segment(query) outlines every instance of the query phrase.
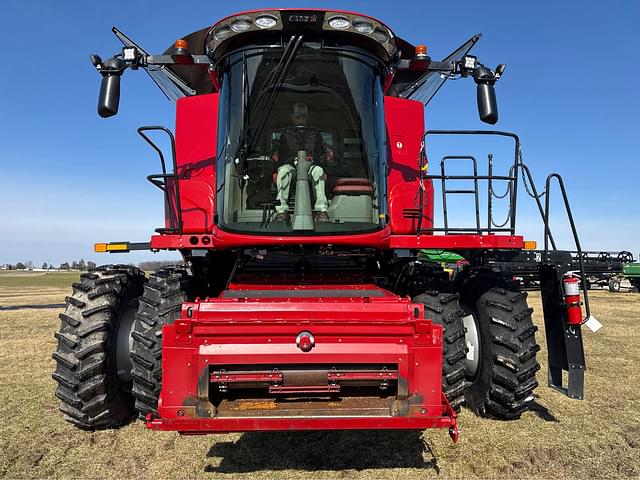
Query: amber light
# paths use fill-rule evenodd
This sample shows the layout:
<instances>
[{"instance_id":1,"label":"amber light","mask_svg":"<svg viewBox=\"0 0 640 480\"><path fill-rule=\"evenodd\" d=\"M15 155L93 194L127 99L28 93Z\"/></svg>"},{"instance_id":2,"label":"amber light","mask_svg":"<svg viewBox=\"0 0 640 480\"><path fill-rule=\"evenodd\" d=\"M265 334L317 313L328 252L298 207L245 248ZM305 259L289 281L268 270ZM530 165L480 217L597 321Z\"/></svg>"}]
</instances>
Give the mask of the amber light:
<instances>
[{"instance_id":1,"label":"amber light","mask_svg":"<svg viewBox=\"0 0 640 480\"><path fill-rule=\"evenodd\" d=\"M176 49L185 49L185 51L188 47L188 43L186 40L182 39L178 39L177 41L176 39L175 45L174 45Z\"/></svg>"},{"instance_id":2,"label":"amber light","mask_svg":"<svg viewBox=\"0 0 640 480\"><path fill-rule=\"evenodd\" d=\"M524 243L523 248L526 250L535 250L537 247L537 242L535 241L524 241Z\"/></svg>"},{"instance_id":3,"label":"amber light","mask_svg":"<svg viewBox=\"0 0 640 480\"><path fill-rule=\"evenodd\" d=\"M426 45L422 44L420 44L415 47L415 52L416 56L426 56L427 54L427 49Z\"/></svg>"}]
</instances>

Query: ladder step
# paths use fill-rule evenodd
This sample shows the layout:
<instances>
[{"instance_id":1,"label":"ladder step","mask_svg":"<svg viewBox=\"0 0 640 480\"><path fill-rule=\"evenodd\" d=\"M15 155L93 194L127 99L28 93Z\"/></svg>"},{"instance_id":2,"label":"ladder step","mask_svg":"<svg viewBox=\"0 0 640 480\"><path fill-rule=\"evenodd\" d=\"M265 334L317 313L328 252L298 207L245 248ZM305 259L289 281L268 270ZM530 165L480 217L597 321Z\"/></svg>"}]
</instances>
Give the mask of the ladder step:
<instances>
[{"instance_id":1,"label":"ladder step","mask_svg":"<svg viewBox=\"0 0 640 480\"><path fill-rule=\"evenodd\" d=\"M445 190L445 194L475 194L478 193L474 190Z\"/></svg>"}]
</instances>

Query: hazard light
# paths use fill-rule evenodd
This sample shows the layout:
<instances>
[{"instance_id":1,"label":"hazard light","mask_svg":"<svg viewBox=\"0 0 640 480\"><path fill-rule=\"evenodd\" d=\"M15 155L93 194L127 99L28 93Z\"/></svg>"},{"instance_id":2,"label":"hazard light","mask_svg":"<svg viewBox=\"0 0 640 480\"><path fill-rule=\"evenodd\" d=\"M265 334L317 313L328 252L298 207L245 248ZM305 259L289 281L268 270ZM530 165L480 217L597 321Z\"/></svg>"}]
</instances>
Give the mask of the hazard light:
<instances>
[{"instance_id":1,"label":"hazard light","mask_svg":"<svg viewBox=\"0 0 640 480\"><path fill-rule=\"evenodd\" d=\"M524 241L523 246L524 249L527 250L535 250L537 247L537 242L535 241Z\"/></svg>"}]
</instances>

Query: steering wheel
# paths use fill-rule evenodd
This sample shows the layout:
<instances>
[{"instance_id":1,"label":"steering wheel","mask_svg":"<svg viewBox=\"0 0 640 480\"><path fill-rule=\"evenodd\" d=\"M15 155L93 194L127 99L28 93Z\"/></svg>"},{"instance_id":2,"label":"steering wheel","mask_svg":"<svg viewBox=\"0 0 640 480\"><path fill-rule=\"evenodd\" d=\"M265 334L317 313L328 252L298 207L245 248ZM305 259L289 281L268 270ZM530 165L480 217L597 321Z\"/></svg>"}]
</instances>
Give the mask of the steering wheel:
<instances>
[{"instance_id":1,"label":"steering wheel","mask_svg":"<svg viewBox=\"0 0 640 480\"><path fill-rule=\"evenodd\" d=\"M320 130L318 128L310 126L296 126L292 127L288 127L284 129L284 131L294 136L303 135L306 137L310 134L320 134Z\"/></svg>"}]
</instances>

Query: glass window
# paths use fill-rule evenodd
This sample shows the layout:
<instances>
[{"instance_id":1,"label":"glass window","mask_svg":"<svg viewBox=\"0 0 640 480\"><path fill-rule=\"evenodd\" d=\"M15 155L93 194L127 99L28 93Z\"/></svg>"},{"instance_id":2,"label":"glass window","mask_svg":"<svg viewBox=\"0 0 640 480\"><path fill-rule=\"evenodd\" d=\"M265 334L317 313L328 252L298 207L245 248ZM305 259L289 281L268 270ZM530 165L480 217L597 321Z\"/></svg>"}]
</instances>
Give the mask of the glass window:
<instances>
[{"instance_id":1,"label":"glass window","mask_svg":"<svg viewBox=\"0 0 640 480\"><path fill-rule=\"evenodd\" d=\"M376 60L368 54L308 41L295 51L279 48L255 47L231 54L225 60L220 112L217 200L220 226L228 230L265 234L330 234L362 232L380 228L385 211L384 168L386 162L382 77Z\"/></svg>"}]
</instances>

